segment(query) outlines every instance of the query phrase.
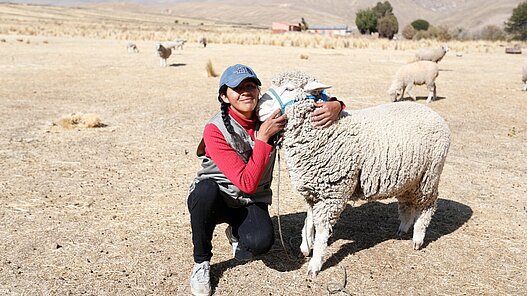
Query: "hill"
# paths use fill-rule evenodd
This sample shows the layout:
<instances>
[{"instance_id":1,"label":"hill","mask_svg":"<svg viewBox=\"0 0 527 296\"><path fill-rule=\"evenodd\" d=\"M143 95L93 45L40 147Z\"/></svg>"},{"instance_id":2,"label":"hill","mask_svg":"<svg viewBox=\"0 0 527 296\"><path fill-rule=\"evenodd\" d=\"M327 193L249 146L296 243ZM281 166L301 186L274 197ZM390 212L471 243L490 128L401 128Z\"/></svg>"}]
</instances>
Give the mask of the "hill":
<instances>
[{"instance_id":1,"label":"hill","mask_svg":"<svg viewBox=\"0 0 527 296\"><path fill-rule=\"evenodd\" d=\"M35 1L10 1L16 3L22 3L27 2L43 4L83 6L98 8L143 12L147 11L166 14L176 17L182 17L202 19L232 23L247 24L269 27L273 21L299 22L303 16L310 25L355 25L355 17L358 10L374 6L379 0L358 0L354 1L340 0L317 1L313 0L292 0L285 2L281 0L258 1L252 0L218 0L214 1L194 0L181 1L177 0L164 0L148 1L144 0L126 1L62 0L57 1L37 0ZM445 25L451 28L459 27L472 32L476 31L487 25L496 25L501 27L521 0L503 0L499 1L489 0L470 1L464 0L394 0L390 2L394 8L394 12L399 22L400 28L419 18L427 20L433 25Z\"/></svg>"}]
</instances>

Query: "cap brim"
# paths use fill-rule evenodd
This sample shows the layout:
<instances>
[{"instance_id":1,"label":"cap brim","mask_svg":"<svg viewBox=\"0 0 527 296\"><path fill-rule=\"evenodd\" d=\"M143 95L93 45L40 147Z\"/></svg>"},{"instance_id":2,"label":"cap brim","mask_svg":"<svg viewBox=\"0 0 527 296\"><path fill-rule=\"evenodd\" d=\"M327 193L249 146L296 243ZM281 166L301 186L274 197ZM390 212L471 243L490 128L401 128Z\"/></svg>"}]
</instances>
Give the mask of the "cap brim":
<instances>
[{"instance_id":1,"label":"cap brim","mask_svg":"<svg viewBox=\"0 0 527 296\"><path fill-rule=\"evenodd\" d=\"M257 77L250 75L246 75L242 76L238 76L236 79L227 82L224 84L231 88L235 88L236 87L243 81L247 79L251 79L255 81L257 84L257 85L261 86L261 82Z\"/></svg>"}]
</instances>

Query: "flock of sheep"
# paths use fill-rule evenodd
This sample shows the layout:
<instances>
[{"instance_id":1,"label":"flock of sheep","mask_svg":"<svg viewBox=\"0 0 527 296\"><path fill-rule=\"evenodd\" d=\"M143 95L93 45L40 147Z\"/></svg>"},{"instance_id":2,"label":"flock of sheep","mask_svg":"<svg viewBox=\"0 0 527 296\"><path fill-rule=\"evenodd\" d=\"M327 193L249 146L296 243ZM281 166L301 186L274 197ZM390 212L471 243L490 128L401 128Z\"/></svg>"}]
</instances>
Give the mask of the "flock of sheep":
<instances>
[{"instance_id":1,"label":"flock of sheep","mask_svg":"<svg viewBox=\"0 0 527 296\"><path fill-rule=\"evenodd\" d=\"M166 42L156 42L155 47L156 52L160 59L160 67L167 67L168 65L167 60L171 55L173 51L178 50L183 50L183 46L188 41L184 39L175 39L174 41ZM139 51L138 47L135 43L129 42L127 45L127 49L128 53L138 53ZM196 41L204 47L208 46L207 45L207 41L205 37L201 37Z\"/></svg>"},{"instance_id":2,"label":"flock of sheep","mask_svg":"<svg viewBox=\"0 0 527 296\"><path fill-rule=\"evenodd\" d=\"M398 70L393 81L388 91L389 96L394 102L404 97L405 90L414 101L416 99L411 92L414 85L426 85L429 92L427 99L427 103L428 103L436 99L436 86L435 81L439 73L439 68L437 64L449 50L447 45L443 45L438 48L422 48L417 51L415 56L416 62L406 64Z\"/></svg>"}]
</instances>

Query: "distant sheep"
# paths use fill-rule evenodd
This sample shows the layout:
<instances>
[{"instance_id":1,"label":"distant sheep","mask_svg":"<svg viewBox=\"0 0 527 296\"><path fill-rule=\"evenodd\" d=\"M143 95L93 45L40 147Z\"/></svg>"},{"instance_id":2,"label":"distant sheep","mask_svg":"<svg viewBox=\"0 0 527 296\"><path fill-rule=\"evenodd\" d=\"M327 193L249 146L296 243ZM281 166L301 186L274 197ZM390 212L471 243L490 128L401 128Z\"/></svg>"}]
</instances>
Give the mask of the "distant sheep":
<instances>
[{"instance_id":1,"label":"distant sheep","mask_svg":"<svg viewBox=\"0 0 527 296\"><path fill-rule=\"evenodd\" d=\"M398 100L400 94L400 99L404 98L405 89L409 95L414 101L416 99L411 92L413 85L426 85L429 92L427 99L427 103L430 103L432 99L436 100L436 87L435 80L439 73L439 67L435 62L429 61L419 61L409 64L403 65L397 72L388 91L389 96L394 102Z\"/></svg>"},{"instance_id":2,"label":"distant sheep","mask_svg":"<svg viewBox=\"0 0 527 296\"><path fill-rule=\"evenodd\" d=\"M138 53L139 51L139 50L136 44L131 42L127 44L127 49L128 53Z\"/></svg>"},{"instance_id":3,"label":"distant sheep","mask_svg":"<svg viewBox=\"0 0 527 296\"><path fill-rule=\"evenodd\" d=\"M164 46L164 45L160 43L156 43L156 49L157 53L160 58L160 66L163 67L168 67L167 60L170 56L172 53L172 49Z\"/></svg>"},{"instance_id":4,"label":"distant sheep","mask_svg":"<svg viewBox=\"0 0 527 296\"><path fill-rule=\"evenodd\" d=\"M199 38L198 39L198 43L203 45L203 47L206 47L207 45L207 39L205 37L201 37Z\"/></svg>"},{"instance_id":5,"label":"distant sheep","mask_svg":"<svg viewBox=\"0 0 527 296\"><path fill-rule=\"evenodd\" d=\"M440 61L445 55L448 50L449 50L448 45L445 44L438 48L421 48L417 51L415 56L417 60L422 60L436 62L436 63Z\"/></svg>"},{"instance_id":6,"label":"distant sheep","mask_svg":"<svg viewBox=\"0 0 527 296\"><path fill-rule=\"evenodd\" d=\"M188 41L184 39L176 39L172 42L167 42L163 43L163 46L167 47L165 48L170 48L174 50L183 50L183 45Z\"/></svg>"},{"instance_id":7,"label":"distant sheep","mask_svg":"<svg viewBox=\"0 0 527 296\"><path fill-rule=\"evenodd\" d=\"M525 60L523 64L522 71L522 80L524 83L523 91L527 91L527 60Z\"/></svg>"}]
</instances>

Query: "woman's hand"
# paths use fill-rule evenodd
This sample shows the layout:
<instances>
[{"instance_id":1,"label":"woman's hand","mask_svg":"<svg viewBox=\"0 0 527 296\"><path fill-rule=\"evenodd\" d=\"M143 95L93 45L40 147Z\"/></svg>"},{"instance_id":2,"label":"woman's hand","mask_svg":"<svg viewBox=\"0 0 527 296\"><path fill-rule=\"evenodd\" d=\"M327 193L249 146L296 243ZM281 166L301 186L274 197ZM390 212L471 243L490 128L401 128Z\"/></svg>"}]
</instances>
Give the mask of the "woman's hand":
<instances>
[{"instance_id":1,"label":"woman's hand","mask_svg":"<svg viewBox=\"0 0 527 296\"><path fill-rule=\"evenodd\" d=\"M286 114L278 116L282 110L277 109L269 118L262 123L255 138L268 143L269 138L279 132L283 130L287 121Z\"/></svg>"},{"instance_id":2,"label":"woman's hand","mask_svg":"<svg viewBox=\"0 0 527 296\"><path fill-rule=\"evenodd\" d=\"M319 127L325 128L329 126L337 120L341 111L342 107L340 101L330 101L326 102L322 102L318 103L319 102L313 103L316 108L311 115L311 121L314 126Z\"/></svg>"}]
</instances>

